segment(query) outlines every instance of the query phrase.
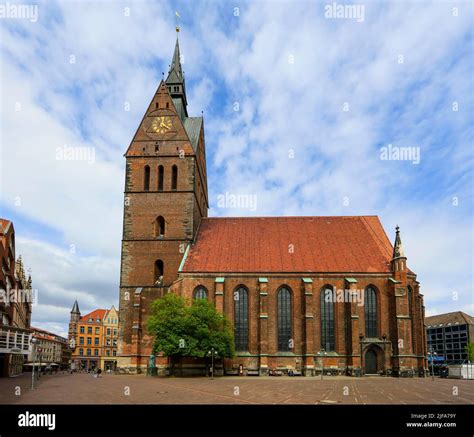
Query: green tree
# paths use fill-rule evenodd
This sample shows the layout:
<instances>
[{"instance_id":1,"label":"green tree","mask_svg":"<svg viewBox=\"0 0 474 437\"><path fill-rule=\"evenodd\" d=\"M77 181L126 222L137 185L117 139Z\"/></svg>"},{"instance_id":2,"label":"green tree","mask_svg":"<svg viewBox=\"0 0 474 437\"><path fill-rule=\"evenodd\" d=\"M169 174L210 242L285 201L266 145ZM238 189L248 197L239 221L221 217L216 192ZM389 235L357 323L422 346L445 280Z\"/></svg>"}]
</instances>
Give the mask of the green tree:
<instances>
[{"instance_id":1,"label":"green tree","mask_svg":"<svg viewBox=\"0 0 474 437\"><path fill-rule=\"evenodd\" d=\"M201 357L205 357L212 346L220 357L233 357L235 352L234 345L234 338L231 324L225 316L219 313L211 303L206 299L195 300L188 310L189 324L194 342L193 343L194 348L192 352L192 356Z\"/></svg>"},{"instance_id":2,"label":"green tree","mask_svg":"<svg viewBox=\"0 0 474 437\"><path fill-rule=\"evenodd\" d=\"M152 313L148 321L148 330L155 338L153 350L155 354L162 352L171 359L172 367L183 357L206 357L212 346L221 358L234 356L234 343L232 327L228 319L217 311L214 306L204 299L195 300L191 305L187 305L185 299L169 292L162 298L152 302Z\"/></svg>"},{"instance_id":3,"label":"green tree","mask_svg":"<svg viewBox=\"0 0 474 437\"><path fill-rule=\"evenodd\" d=\"M473 361L474 363L474 343L468 343L465 348L467 355L468 360L472 363Z\"/></svg>"}]
</instances>

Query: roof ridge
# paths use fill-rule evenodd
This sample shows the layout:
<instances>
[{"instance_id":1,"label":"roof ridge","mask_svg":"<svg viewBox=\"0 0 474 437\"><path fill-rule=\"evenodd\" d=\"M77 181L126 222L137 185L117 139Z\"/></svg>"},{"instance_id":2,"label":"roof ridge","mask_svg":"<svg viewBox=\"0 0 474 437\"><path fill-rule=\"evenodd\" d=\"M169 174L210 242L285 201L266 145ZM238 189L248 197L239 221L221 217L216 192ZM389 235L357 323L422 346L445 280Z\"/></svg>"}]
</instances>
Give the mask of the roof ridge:
<instances>
[{"instance_id":1,"label":"roof ridge","mask_svg":"<svg viewBox=\"0 0 474 437\"><path fill-rule=\"evenodd\" d=\"M214 217L203 217L203 219L259 219L263 218L276 219L282 218L287 219L296 218L294 219L317 218L351 218L374 217L378 217L378 215L364 215L342 216L333 215L331 216L298 216L293 216L228 216L218 217L220 216Z\"/></svg>"}]
</instances>

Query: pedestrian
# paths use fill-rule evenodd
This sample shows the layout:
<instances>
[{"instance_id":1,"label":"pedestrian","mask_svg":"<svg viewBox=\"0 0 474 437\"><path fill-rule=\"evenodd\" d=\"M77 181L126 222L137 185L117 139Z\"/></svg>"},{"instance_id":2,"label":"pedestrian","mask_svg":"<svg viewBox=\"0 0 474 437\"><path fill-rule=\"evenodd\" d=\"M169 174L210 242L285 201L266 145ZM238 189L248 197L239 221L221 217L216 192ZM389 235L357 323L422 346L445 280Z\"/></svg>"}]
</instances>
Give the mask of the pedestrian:
<instances>
[{"instance_id":1,"label":"pedestrian","mask_svg":"<svg viewBox=\"0 0 474 437\"><path fill-rule=\"evenodd\" d=\"M101 376L102 371L100 367L97 371L98 375L98 377L102 377Z\"/></svg>"}]
</instances>

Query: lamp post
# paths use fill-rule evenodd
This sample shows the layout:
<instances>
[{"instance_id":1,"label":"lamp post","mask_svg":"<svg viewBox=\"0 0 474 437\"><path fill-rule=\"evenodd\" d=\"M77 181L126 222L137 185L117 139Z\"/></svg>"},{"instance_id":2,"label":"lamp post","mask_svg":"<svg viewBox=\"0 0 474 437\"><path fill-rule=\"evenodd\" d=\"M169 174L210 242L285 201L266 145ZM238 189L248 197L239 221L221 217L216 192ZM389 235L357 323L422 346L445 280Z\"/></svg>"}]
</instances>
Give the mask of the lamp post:
<instances>
[{"instance_id":1,"label":"lamp post","mask_svg":"<svg viewBox=\"0 0 474 437\"><path fill-rule=\"evenodd\" d=\"M38 347L37 349L38 353L39 363L38 375L38 379L40 379L41 375L41 361L42 347Z\"/></svg>"},{"instance_id":2,"label":"lamp post","mask_svg":"<svg viewBox=\"0 0 474 437\"><path fill-rule=\"evenodd\" d=\"M360 375L358 376L362 376L363 368L363 363L362 346L362 342L364 338L364 336L361 332L359 335L360 357Z\"/></svg>"},{"instance_id":3,"label":"lamp post","mask_svg":"<svg viewBox=\"0 0 474 437\"><path fill-rule=\"evenodd\" d=\"M432 376L432 380L434 380L434 365L433 360L434 362L434 356L438 355L437 354L434 350L432 346L431 346L429 350L429 354L431 359L431 366Z\"/></svg>"},{"instance_id":4,"label":"lamp post","mask_svg":"<svg viewBox=\"0 0 474 437\"><path fill-rule=\"evenodd\" d=\"M32 371L31 390L34 390L34 383L35 365L35 353L36 345L38 341L36 338L32 337L30 341L32 345L32 358L33 364Z\"/></svg>"},{"instance_id":5,"label":"lamp post","mask_svg":"<svg viewBox=\"0 0 474 437\"><path fill-rule=\"evenodd\" d=\"M320 357L321 363L321 381L323 380L324 366L323 360L323 356L327 355L327 353L324 348L320 348L322 349L316 354Z\"/></svg>"},{"instance_id":6,"label":"lamp post","mask_svg":"<svg viewBox=\"0 0 474 437\"><path fill-rule=\"evenodd\" d=\"M211 347L211 348L208 352L208 356L211 356L211 377L212 381L214 377L214 359L215 355L217 358L217 350L216 352L215 348Z\"/></svg>"}]
</instances>

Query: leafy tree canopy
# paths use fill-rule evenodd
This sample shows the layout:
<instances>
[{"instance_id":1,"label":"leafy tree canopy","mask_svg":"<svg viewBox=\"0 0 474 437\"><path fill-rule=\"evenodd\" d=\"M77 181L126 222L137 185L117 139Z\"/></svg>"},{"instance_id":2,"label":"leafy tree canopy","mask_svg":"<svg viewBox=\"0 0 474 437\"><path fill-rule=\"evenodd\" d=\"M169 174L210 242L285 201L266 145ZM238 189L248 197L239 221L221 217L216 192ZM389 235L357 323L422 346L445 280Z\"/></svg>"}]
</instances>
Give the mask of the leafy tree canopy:
<instances>
[{"instance_id":1,"label":"leafy tree canopy","mask_svg":"<svg viewBox=\"0 0 474 437\"><path fill-rule=\"evenodd\" d=\"M169 292L164 297L153 302L152 307L152 314L148 321L148 330L155 338L153 350L155 354L161 352L170 357L205 357L213 346L219 357L234 357L234 346L233 331L230 323L226 317L218 312L206 299L193 300L192 305L187 305L185 299Z\"/></svg>"},{"instance_id":2,"label":"leafy tree canopy","mask_svg":"<svg viewBox=\"0 0 474 437\"><path fill-rule=\"evenodd\" d=\"M471 363L474 362L474 343L470 343L466 345L465 349L467 353L468 357L468 359Z\"/></svg>"}]
</instances>

